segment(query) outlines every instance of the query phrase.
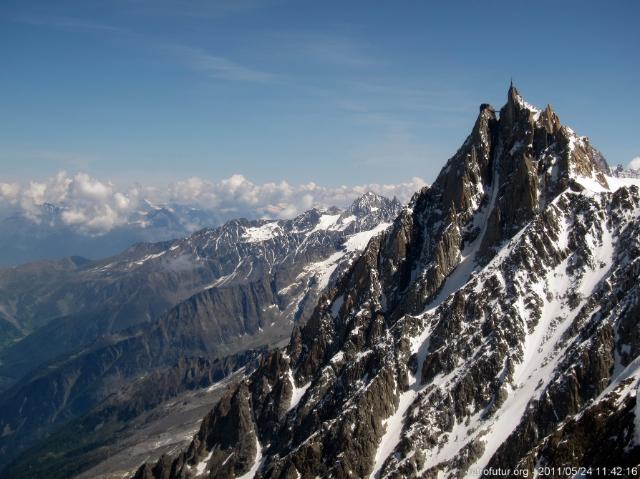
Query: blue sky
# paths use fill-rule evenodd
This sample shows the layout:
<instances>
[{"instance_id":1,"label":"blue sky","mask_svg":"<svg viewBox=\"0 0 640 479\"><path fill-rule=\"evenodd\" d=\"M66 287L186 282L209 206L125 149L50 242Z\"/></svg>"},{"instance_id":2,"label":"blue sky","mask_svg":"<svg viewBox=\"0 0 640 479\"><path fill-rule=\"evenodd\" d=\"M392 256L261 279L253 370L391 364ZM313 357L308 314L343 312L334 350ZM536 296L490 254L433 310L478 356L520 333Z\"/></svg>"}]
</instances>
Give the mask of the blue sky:
<instances>
[{"instance_id":1,"label":"blue sky","mask_svg":"<svg viewBox=\"0 0 640 479\"><path fill-rule=\"evenodd\" d=\"M502 106L511 76L528 102L542 106L551 103L563 122L591 138L612 164L625 163L640 155L638 75L639 2L538 1L534 2L471 1L467 2L237 0L176 2L164 0L3 1L0 6L0 179L15 181L47 177L61 170L86 173L118 182L139 181L161 183L196 176L216 181L238 173L258 183L285 180L294 184L312 181L326 186L401 182L416 176L431 181L469 132L481 102Z\"/></svg>"}]
</instances>

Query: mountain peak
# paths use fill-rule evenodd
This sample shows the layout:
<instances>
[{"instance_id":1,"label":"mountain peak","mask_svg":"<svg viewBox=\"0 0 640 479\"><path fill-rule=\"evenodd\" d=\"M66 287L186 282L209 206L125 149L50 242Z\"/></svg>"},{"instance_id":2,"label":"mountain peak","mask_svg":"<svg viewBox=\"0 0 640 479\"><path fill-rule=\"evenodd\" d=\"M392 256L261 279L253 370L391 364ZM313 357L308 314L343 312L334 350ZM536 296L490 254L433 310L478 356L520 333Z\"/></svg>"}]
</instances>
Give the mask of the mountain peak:
<instances>
[{"instance_id":1,"label":"mountain peak","mask_svg":"<svg viewBox=\"0 0 640 479\"><path fill-rule=\"evenodd\" d=\"M562 125L561 124L559 118L553 110L550 104L547 104L547 107L541 113L539 117L539 122L545 129L548 134L553 134L557 132Z\"/></svg>"},{"instance_id":2,"label":"mountain peak","mask_svg":"<svg viewBox=\"0 0 640 479\"><path fill-rule=\"evenodd\" d=\"M387 198L372 191L367 191L359 197L354 200L353 204L364 202L379 201L386 200Z\"/></svg>"},{"instance_id":3,"label":"mountain peak","mask_svg":"<svg viewBox=\"0 0 640 479\"><path fill-rule=\"evenodd\" d=\"M500 120L503 130L508 130L514 127L518 122L527 122L531 116L537 117L540 112L537 108L525 101L525 100L513 84L511 84L507 94L507 101L500 111Z\"/></svg>"},{"instance_id":4,"label":"mountain peak","mask_svg":"<svg viewBox=\"0 0 640 479\"><path fill-rule=\"evenodd\" d=\"M507 104L511 104L510 103L519 108L523 108L529 110L533 112L539 112L538 108L527 102L517 89L512 83L509 88L507 95Z\"/></svg>"},{"instance_id":5,"label":"mountain peak","mask_svg":"<svg viewBox=\"0 0 640 479\"><path fill-rule=\"evenodd\" d=\"M392 200L388 199L388 198L371 191L367 191L361 196L355 199L352 204L348 207L347 211L358 216L366 215L381 209L390 209L394 203L398 203L396 199Z\"/></svg>"},{"instance_id":6,"label":"mountain peak","mask_svg":"<svg viewBox=\"0 0 640 479\"><path fill-rule=\"evenodd\" d=\"M513 84L511 81L507 96L508 100L508 102L511 102L515 104L518 104L522 103L523 99L521 95L519 93L517 89Z\"/></svg>"},{"instance_id":7,"label":"mountain peak","mask_svg":"<svg viewBox=\"0 0 640 479\"><path fill-rule=\"evenodd\" d=\"M471 133L457 152L447 163L423 201L439 206L423 207L424 221L439 225L449 224L448 215L454 213L456 227L460 227L465 245L476 237L479 224L486 221L489 225L483 239L478 258L482 261L489 259L496 248L569 186L579 184L586 188L608 188L605 176L608 168L601 154L590 145L587 137L579 137L570 128L563 126L550 105L541 110L526 102L512 83L508 91L506 103L498 116L490 104L483 103ZM442 216L433 212L441 212Z\"/></svg>"}]
</instances>

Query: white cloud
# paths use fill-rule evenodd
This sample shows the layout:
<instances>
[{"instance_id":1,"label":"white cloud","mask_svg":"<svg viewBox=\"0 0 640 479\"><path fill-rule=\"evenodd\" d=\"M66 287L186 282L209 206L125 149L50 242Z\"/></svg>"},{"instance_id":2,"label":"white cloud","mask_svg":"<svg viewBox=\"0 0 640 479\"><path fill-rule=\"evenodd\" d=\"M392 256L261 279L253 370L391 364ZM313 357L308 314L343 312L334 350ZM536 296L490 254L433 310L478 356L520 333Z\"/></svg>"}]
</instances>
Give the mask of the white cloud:
<instances>
[{"instance_id":1,"label":"white cloud","mask_svg":"<svg viewBox=\"0 0 640 479\"><path fill-rule=\"evenodd\" d=\"M257 218L291 218L313 207L346 206L358 197L370 190L388 197L396 196L401 201L406 202L413 193L426 184L423 179L416 177L399 184L371 184L352 186L324 187L311 182L294 186L286 181L257 184L238 174L216 182L197 177L178 181L166 187L154 185L135 185L129 188L118 188L113 183L99 180L84 173L78 173L72 176L62 171L53 177L43 181L32 181L23 186L16 183L0 183L0 204L3 210L11 209L21 213L37 222L41 220L42 205L50 203L63 208L59 219L67 225L91 235L102 234L132 221L139 211L149 207L144 200L156 205L168 205L194 207L214 213L223 220L240 217Z\"/></svg>"},{"instance_id":2,"label":"white cloud","mask_svg":"<svg viewBox=\"0 0 640 479\"><path fill-rule=\"evenodd\" d=\"M195 177L172 184L167 202L196 205L202 208L220 212L226 217L242 216L274 218L290 218L307 210L314 206L324 207L335 206L344 207L366 192L371 191L390 197L396 196L402 201L407 201L413 193L426 184L421 178L413 178L407 182L398 184L372 184L353 186L323 187L312 182L294 186L285 181L274 183L255 184L241 175L237 174L218 182L212 182Z\"/></svg>"},{"instance_id":3,"label":"white cloud","mask_svg":"<svg viewBox=\"0 0 640 479\"><path fill-rule=\"evenodd\" d=\"M0 183L0 198L11 205L15 204L18 198L20 191L20 186L16 183Z\"/></svg>"},{"instance_id":4,"label":"white cloud","mask_svg":"<svg viewBox=\"0 0 640 479\"><path fill-rule=\"evenodd\" d=\"M66 224L73 225L81 225L87 222L87 218L84 212L79 210L74 209L70 209L63 212L62 215L63 220Z\"/></svg>"},{"instance_id":5,"label":"white cloud","mask_svg":"<svg viewBox=\"0 0 640 479\"><path fill-rule=\"evenodd\" d=\"M633 158L629 163L628 168L634 170L640 170L640 156Z\"/></svg>"},{"instance_id":6,"label":"white cloud","mask_svg":"<svg viewBox=\"0 0 640 479\"><path fill-rule=\"evenodd\" d=\"M5 209L11 207L36 222L40 222L42 218L42 205L51 204L62 208L61 219L65 224L76 227L80 230L89 234L101 234L127 222L134 208L139 202L138 191L134 189L127 191L118 191L111 182L102 182L82 172L70 177L64 172L60 172L56 175L44 181L31 181L25 186L4 183L0 184L0 203L4 203Z\"/></svg>"}]
</instances>

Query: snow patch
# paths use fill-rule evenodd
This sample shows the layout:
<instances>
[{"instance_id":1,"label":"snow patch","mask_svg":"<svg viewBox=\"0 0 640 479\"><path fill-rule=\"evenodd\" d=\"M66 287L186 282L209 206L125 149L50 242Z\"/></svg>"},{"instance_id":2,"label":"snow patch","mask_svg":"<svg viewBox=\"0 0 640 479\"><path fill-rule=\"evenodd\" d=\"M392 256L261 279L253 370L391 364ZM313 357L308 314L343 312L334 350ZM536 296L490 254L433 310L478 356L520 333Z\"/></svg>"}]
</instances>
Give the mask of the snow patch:
<instances>
[{"instance_id":1,"label":"snow patch","mask_svg":"<svg viewBox=\"0 0 640 479\"><path fill-rule=\"evenodd\" d=\"M366 247L371 239L375 236L388 228L392 223L381 223L371 230L360 232L350 236L345 243L346 249L349 252L361 251Z\"/></svg>"},{"instance_id":2,"label":"snow patch","mask_svg":"<svg viewBox=\"0 0 640 479\"><path fill-rule=\"evenodd\" d=\"M355 221L356 221L356 215L352 215L347 217L343 218L332 227L331 229L339 231L346 229L349 225Z\"/></svg>"},{"instance_id":3,"label":"snow patch","mask_svg":"<svg viewBox=\"0 0 640 479\"><path fill-rule=\"evenodd\" d=\"M318 287L322 290L328 286L329 281L339 262L344 256L344 252L338 252L333 254L326 259L322 261L310 264L305 267L304 271L315 275L318 282ZM301 275L296 279L301 279Z\"/></svg>"},{"instance_id":4,"label":"snow patch","mask_svg":"<svg viewBox=\"0 0 640 479\"><path fill-rule=\"evenodd\" d=\"M262 454L262 450L256 433L256 449L257 451L253 466L251 468L248 472L238 478L239 479L252 479L258 471L262 465L264 461Z\"/></svg>"},{"instance_id":5,"label":"snow patch","mask_svg":"<svg viewBox=\"0 0 640 479\"><path fill-rule=\"evenodd\" d=\"M605 187L598 182L594 177L588 177L577 175L574 178L574 180L590 192L599 193L611 191Z\"/></svg>"},{"instance_id":6,"label":"snow patch","mask_svg":"<svg viewBox=\"0 0 640 479\"><path fill-rule=\"evenodd\" d=\"M149 254L145 256L140 260L134 262L134 264L139 265L141 265L150 260L163 256L167 251L162 251L162 252L154 254Z\"/></svg>"},{"instance_id":7,"label":"snow patch","mask_svg":"<svg viewBox=\"0 0 640 479\"><path fill-rule=\"evenodd\" d=\"M202 475L206 470L206 467L213 454L212 450L204 459L195 466L195 470L196 476Z\"/></svg>"},{"instance_id":8,"label":"snow patch","mask_svg":"<svg viewBox=\"0 0 640 479\"><path fill-rule=\"evenodd\" d=\"M267 241L282 232L278 222L274 222L270 222L258 227L252 227L246 228L243 236L243 240L248 243L254 243Z\"/></svg>"},{"instance_id":9,"label":"snow patch","mask_svg":"<svg viewBox=\"0 0 640 479\"><path fill-rule=\"evenodd\" d=\"M288 412L296 408L302 398L311 384L311 380L305 385L301 387L297 387L290 367L288 373L288 378L292 387L292 394L291 401L287 410Z\"/></svg>"},{"instance_id":10,"label":"snow patch","mask_svg":"<svg viewBox=\"0 0 640 479\"><path fill-rule=\"evenodd\" d=\"M333 215L323 214L319 219L318 223L312 231L311 229L311 233L318 231L326 230L335 225L340 216L339 214Z\"/></svg>"},{"instance_id":11,"label":"snow patch","mask_svg":"<svg viewBox=\"0 0 640 479\"><path fill-rule=\"evenodd\" d=\"M636 186L640 188L640 178L622 178L616 177L606 176L607 183L608 183L611 191L617 191L619 188L626 187Z\"/></svg>"},{"instance_id":12,"label":"snow patch","mask_svg":"<svg viewBox=\"0 0 640 479\"><path fill-rule=\"evenodd\" d=\"M331 311L332 317L336 318L344 302L344 296L341 296L334 300L334 301L331 307Z\"/></svg>"}]
</instances>

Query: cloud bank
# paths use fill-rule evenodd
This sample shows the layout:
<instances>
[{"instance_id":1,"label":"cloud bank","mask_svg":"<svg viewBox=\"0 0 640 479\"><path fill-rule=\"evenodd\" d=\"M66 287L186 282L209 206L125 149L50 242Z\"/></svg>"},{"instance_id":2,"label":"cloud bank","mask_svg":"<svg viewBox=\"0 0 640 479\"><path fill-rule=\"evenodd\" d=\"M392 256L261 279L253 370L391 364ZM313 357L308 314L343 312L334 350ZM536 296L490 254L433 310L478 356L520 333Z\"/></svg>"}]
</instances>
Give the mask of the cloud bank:
<instances>
[{"instance_id":1,"label":"cloud bank","mask_svg":"<svg viewBox=\"0 0 640 479\"><path fill-rule=\"evenodd\" d=\"M54 176L44 181L30 181L27 185L0 182L0 207L4 214L21 214L37 223L44 221L44 206L51 205L60 208L60 220L67 225L88 233L97 234L107 232L116 227L127 223L131 215L139 206L142 197L139 188L131 188L120 192L113 183L100 181L83 172L70 176L64 172L60 172Z\"/></svg>"},{"instance_id":2,"label":"cloud bank","mask_svg":"<svg viewBox=\"0 0 640 479\"><path fill-rule=\"evenodd\" d=\"M139 220L140 216L155 205L165 205L170 208L184 207L197 209L212 213L222 221L237 217L258 218L291 218L312 207L346 206L365 192L371 191L406 202L412 194L426 184L421 178L415 177L401 184L371 184L352 186L327 187L312 183L293 185L285 181L257 184L239 174L215 182L195 176L166 186L144 185L137 184L130 187L121 188L109 181L102 181L83 173L69 175L65 172L61 172L43 181L31 181L26 184L0 182L0 210L3 216L20 214L37 223L44 221L44 207L49 204L60 208L59 221L89 235L99 235Z\"/></svg>"},{"instance_id":3,"label":"cloud bank","mask_svg":"<svg viewBox=\"0 0 640 479\"><path fill-rule=\"evenodd\" d=\"M640 170L640 156L636 157L634 157L629 163L628 168L632 170Z\"/></svg>"}]
</instances>

